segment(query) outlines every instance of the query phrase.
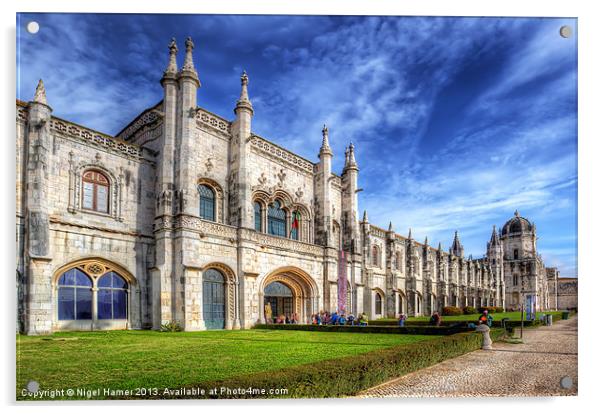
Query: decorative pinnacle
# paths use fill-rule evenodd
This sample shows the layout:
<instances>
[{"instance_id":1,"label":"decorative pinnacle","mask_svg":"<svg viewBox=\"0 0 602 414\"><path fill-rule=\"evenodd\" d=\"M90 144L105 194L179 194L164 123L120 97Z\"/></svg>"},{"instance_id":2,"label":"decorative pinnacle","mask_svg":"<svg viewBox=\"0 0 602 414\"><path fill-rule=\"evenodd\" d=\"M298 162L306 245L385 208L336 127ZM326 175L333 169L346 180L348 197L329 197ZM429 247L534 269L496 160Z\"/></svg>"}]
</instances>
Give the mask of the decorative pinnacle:
<instances>
[{"instance_id":1,"label":"decorative pinnacle","mask_svg":"<svg viewBox=\"0 0 602 414\"><path fill-rule=\"evenodd\" d=\"M520 217L520 214L518 210L514 210L516 211L514 213L515 217Z\"/></svg>"},{"instance_id":2,"label":"decorative pinnacle","mask_svg":"<svg viewBox=\"0 0 602 414\"><path fill-rule=\"evenodd\" d=\"M368 211L364 210L363 217L363 222L367 222L366 223L368 222L368 217L367 212Z\"/></svg>"},{"instance_id":3,"label":"decorative pinnacle","mask_svg":"<svg viewBox=\"0 0 602 414\"><path fill-rule=\"evenodd\" d=\"M235 112L236 114L236 109L241 108L248 108L253 114L253 108L248 95L248 89L249 77L244 69L241 78L241 94L236 106Z\"/></svg>"},{"instance_id":4,"label":"decorative pinnacle","mask_svg":"<svg viewBox=\"0 0 602 414\"><path fill-rule=\"evenodd\" d=\"M195 71L193 60L192 52L194 48L194 44L191 37L190 36L185 40L186 53L183 67L181 68L184 70Z\"/></svg>"},{"instance_id":5,"label":"decorative pinnacle","mask_svg":"<svg viewBox=\"0 0 602 414\"><path fill-rule=\"evenodd\" d=\"M354 151L354 147L353 143L350 143L349 148L349 167L357 169L357 164L355 158Z\"/></svg>"},{"instance_id":6,"label":"decorative pinnacle","mask_svg":"<svg viewBox=\"0 0 602 414\"><path fill-rule=\"evenodd\" d=\"M329 141L329 136L328 132L329 132L327 127L325 123L322 130L323 142L322 140L322 145L320 149L320 153L327 153L331 155L332 155L332 152L330 148Z\"/></svg>"},{"instance_id":7,"label":"decorative pinnacle","mask_svg":"<svg viewBox=\"0 0 602 414\"><path fill-rule=\"evenodd\" d=\"M412 237L412 231L411 227L409 228L408 239L410 239L411 241Z\"/></svg>"},{"instance_id":8,"label":"decorative pinnacle","mask_svg":"<svg viewBox=\"0 0 602 414\"><path fill-rule=\"evenodd\" d=\"M427 246L428 246L428 236L425 237L424 245Z\"/></svg>"},{"instance_id":9,"label":"decorative pinnacle","mask_svg":"<svg viewBox=\"0 0 602 414\"><path fill-rule=\"evenodd\" d=\"M165 74L176 74L177 72L177 66L176 57L178 50L175 38L172 38L170 43L168 46L170 56L168 65L164 73Z\"/></svg>"},{"instance_id":10,"label":"decorative pinnacle","mask_svg":"<svg viewBox=\"0 0 602 414\"><path fill-rule=\"evenodd\" d=\"M392 232L393 230L392 221L390 221L388 229L389 232Z\"/></svg>"},{"instance_id":11,"label":"decorative pinnacle","mask_svg":"<svg viewBox=\"0 0 602 414\"><path fill-rule=\"evenodd\" d=\"M40 79L36 88L33 99L33 102L48 105L46 95L45 87L42 79Z\"/></svg>"},{"instance_id":12,"label":"decorative pinnacle","mask_svg":"<svg viewBox=\"0 0 602 414\"><path fill-rule=\"evenodd\" d=\"M438 245L438 250L441 251L442 251L442 245L440 241Z\"/></svg>"},{"instance_id":13,"label":"decorative pinnacle","mask_svg":"<svg viewBox=\"0 0 602 414\"><path fill-rule=\"evenodd\" d=\"M349 164L349 148L350 147L346 146L345 153L345 163L344 167L347 168Z\"/></svg>"}]
</instances>

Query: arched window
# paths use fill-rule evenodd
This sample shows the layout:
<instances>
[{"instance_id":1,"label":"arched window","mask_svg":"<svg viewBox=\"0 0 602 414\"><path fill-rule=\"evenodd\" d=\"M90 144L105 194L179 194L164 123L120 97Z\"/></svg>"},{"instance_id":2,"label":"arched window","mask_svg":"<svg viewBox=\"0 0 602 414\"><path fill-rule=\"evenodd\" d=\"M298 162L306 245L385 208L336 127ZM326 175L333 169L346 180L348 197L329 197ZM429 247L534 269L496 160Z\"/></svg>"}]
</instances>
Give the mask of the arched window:
<instances>
[{"instance_id":1,"label":"arched window","mask_svg":"<svg viewBox=\"0 0 602 414\"><path fill-rule=\"evenodd\" d=\"M88 320L92 319L92 280L84 273L78 269L71 269L61 275L58 281L58 320Z\"/></svg>"},{"instance_id":2,"label":"arched window","mask_svg":"<svg viewBox=\"0 0 602 414\"><path fill-rule=\"evenodd\" d=\"M380 252L378 246L374 245L372 249L372 265L375 266L379 266L380 258Z\"/></svg>"},{"instance_id":3,"label":"arched window","mask_svg":"<svg viewBox=\"0 0 602 414\"><path fill-rule=\"evenodd\" d=\"M108 272L98 280L97 313L98 319L127 319L127 294L128 284L123 278L114 272Z\"/></svg>"},{"instance_id":4,"label":"arched window","mask_svg":"<svg viewBox=\"0 0 602 414\"><path fill-rule=\"evenodd\" d=\"M299 240L299 236L301 221L301 214L297 211L296 210L292 212L291 219L291 232L290 237L295 240Z\"/></svg>"},{"instance_id":5,"label":"arched window","mask_svg":"<svg viewBox=\"0 0 602 414\"><path fill-rule=\"evenodd\" d=\"M375 314L380 315L382 314L382 297L380 293L379 292L375 292Z\"/></svg>"},{"instance_id":6,"label":"arched window","mask_svg":"<svg viewBox=\"0 0 602 414\"><path fill-rule=\"evenodd\" d=\"M397 251L396 254L396 266L397 270L402 271L403 267L402 268L403 264L402 259L401 252Z\"/></svg>"},{"instance_id":7,"label":"arched window","mask_svg":"<svg viewBox=\"0 0 602 414\"><path fill-rule=\"evenodd\" d=\"M514 260L520 259L519 258L519 251L518 249L514 249Z\"/></svg>"},{"instance_id":8,"label":"arched window","mask_svg":"<svg viewBox=\"0 0 602 414\"><path fill-rule=\"evenodd\" d=\"M254 201L254 209L255 229L256 231L261 232L262 230L262 222L261 207L260 203L256 201L255 203Z\"/></svg>"},{"instance_id":9,"label":"arched window","mask_svg":"<svg viewBox=\"0 0 602 414\"><path fill-rule=\"evenodd\" d=\"M516 275L513 275L513 286L517 286L518 284L518 275L514 274Z\"/></svg>"},{"instance_id":10,"label":"arched window","mask_svg":"<svg viewBox=\"0 0 602 414\"><path fill-rule=\"evenodd\" d=\"M198 187L200 198L200 217L206 220L215 221L215 194L213 190L208 186L204 184L200 184Z\"/></svg>"},{"instance_id":11,"label":"arched window","mask_svg":"<svg viewBox=\"0 0 602 414\"><path fill-rule=\"evenodd\" d=\"M277 200L268 206L268 233L277 236L286 237L286 215L285 211L281 207L281 203Z\"/></svg>"},{"instance_id":12,"label":"arched window","mask_svg":"<svg viewBox=\"0 0 602 414\"><path fill-rule=\"evenodd\" d=\"M398 294L398 314L402 314L403 312L403 296L400 294Z\"/></svg>"},{"instance_id":13,"label":"arched window","mask_svg":"<svg viewBox=\"0 0 602 414\"><path fill-rule=\"evenodd\" d=\"M85 209L105 213L109 213L109 181L105 175L95 170L88 170L84 172L82 180L82 207Z\"/></svg>"}]
</instances>

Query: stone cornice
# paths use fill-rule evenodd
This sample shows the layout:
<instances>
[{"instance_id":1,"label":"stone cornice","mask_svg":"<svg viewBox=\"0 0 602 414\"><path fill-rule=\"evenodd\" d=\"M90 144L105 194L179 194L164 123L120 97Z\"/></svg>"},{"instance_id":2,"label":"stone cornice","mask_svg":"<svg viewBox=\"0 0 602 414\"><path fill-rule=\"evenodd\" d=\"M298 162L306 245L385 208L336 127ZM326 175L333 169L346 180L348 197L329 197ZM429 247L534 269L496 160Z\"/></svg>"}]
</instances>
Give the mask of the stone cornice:
<instances>
[{"instance_id":1,"label":"stone cornice","mask_svg":"<svg viewBox=\"0 0 602 414\"><path fill-rule=\"evenodd\" d=\"M104 149L117 154L130 158L139 160L143 159L143 151L141 147L133 144L128 143L118 138L87 128L81 126L68 121L53 117L50 121L50 129L54 132L69 138L75 139L98 148Z\"/></svg>"},{"instance_id":2,"label":"stone cornice","mask_svg":"<svg viewBox=\"0 0 602 414\"><path fill-rule=\"evenodd\" d=\"M286 165L306 174L313 176L314 170L314 164L311 162L277 145L266 140L258 135L252 134L251 138L250 138L252 150L271 159L273 159L280 163L284 162Z\"/></svg>"}]
</instances>

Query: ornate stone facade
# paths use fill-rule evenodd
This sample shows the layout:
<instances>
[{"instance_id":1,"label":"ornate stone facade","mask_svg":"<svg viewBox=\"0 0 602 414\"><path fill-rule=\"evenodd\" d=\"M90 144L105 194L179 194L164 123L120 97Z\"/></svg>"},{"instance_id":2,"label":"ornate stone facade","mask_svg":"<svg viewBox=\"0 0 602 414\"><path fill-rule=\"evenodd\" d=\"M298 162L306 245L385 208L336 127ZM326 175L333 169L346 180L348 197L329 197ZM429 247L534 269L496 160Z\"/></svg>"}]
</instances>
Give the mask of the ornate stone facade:
<instances>
[{"instance_id":1,"label":"ornate stone facade","mask_svg":"<svg viewBox=\"0 0 602 414\"><path fill-rule=\"evenodd\" d=\"M17 102L17 277L20 330L29 334L41 334L63 329L155 328L174 320L187 330L248 328L265 319L265 288L271 283L281 283L290 290L291 300L273 300L306 322L312 313L337 308L337 271L341 248L345 251L348 286L348 313L393 317L401 313L423 316L447 306L503 306L514 302L515 289L505 288L517 271L537 293L541 307L550 307L545 270L534 246L534 226L530 235L512 231L500 234L494 230L484 259L466 258L457 233L449 252L395 233L370 224L366 213L361 221L358 216L358 168L353 143L345 151L345 166L341 176L331 171L333 153L329 145L328 129L324 125L318 163L311 162L251 132L254 110L248 95L248 75L241 76L241 95L235 106L235 117L231 122L196 106L200 84L192 57L194 43L187 39L184 66L176 68L176 42L169 44L170 60L161 80L164 100L143 112L114 137L53 117L41 81L31 102ZM125 317L110 319L100 315L115 305L100 278L112 271L126 282L127 305ZM89 285L65 288L65 272L80 272ZM518 260L507 255L520 243ZM91 171L100 181L86 179Z\"/></svg>"}]
</instances>

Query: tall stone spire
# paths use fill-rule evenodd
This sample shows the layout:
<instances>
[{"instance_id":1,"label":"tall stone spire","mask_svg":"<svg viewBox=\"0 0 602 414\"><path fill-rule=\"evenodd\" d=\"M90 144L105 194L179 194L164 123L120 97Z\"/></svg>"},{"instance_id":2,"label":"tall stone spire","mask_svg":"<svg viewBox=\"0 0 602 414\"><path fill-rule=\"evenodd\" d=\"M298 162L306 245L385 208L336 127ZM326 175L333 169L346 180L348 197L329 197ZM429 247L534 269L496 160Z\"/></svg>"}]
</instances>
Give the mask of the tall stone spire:
<instances>
[{"instance_id":1,"label":"tall stone spire","mask_svg":"<svg viewBox=\"0 0 602 414\"><path fill-rule=\"evenodd\" d=\"M175 76L178 70L176 58L178 50L175 38L172 38L170 43L168 47L169 51L169 62L167 67L164 73L164 77L171 76Z\"/></svg>"},{"instance_id":2,"label":"tall stone spire","mask_svg":"<svg viewBox=\"0 0 602 414\"><path fill-rule=\"evenodd\" d=\"M46 95L45 87L42 79L40 79L36 88L33 99L33 102L48 105Z\"/></svg>"},{"instance_id":3,"label":"tall stone spire","mask_svg":"<svg viewBox=\"0 0 602 414\"><path fill-rule=\"evenodd\" d=\"M368 222L368 219L367 210L364 210L363 216L363 220L362 221L366 223Z\"/></svg>"},{"instance_id":4,"label":"tall stone spire","mask_svg":"<svg viewBox=\"0 0 602 414\"><path fill-rule=\"evenodd\" d=\"M346 170L348 168L349 164L349 148L347 145L345 148L345 157L344 170Z\"/></svg>"},{"instance_id":5,"label":"tall stone spire","mask_svg":"<svg viewBox=\"0 0 602 414\"><path fill-rule=\"evenodd\" d=\"M463 257L464 250L462 245L459 239L458 232L456 229L451 249L451 253L459 257Z\"/></svg>"},{"instance_id":6,"label":"tall stone spire","mask_svg":"<svg viewBox=\"0 0 602 414\"><path fill-rule=\"evenodd\" d=\"M439 242L438 247L438 251L442 252L440 251L442 251L442 246L441 242Z\"/></svg>"},{"instance_id":7,"label":"tall stone spire","mask_svg":"<svg viewBox=\"0 0 602 414\"><path fill-rule=\"evenodd\" d=\"M516 217L520 217L520 214L518 210L516 209L514 213L515 218Z\"/></svg>"},{"instance_id":8,"label":"tall stone spire","mask_svg":"<svg viewBox=\"0 0 602 414\"><path fill-rule=\"evenodd\" d=\"M248 85L249 79L246 71L243 71L241 78L241 90L240 97L236 105L235 114L239 108L244 108L249 110L253 115L253 109L250 99L249 101L248 89Z\"/></svg>"},{"instance_id":9,"label":"tall stone spire","mask_svg":"<svg viewBox=\"0 0 602 414\"><path fill-rule=\"evenodd\" d=\"M390 221L388 229L389 232L392 232L393 230L393 228L392 221Z\"/></svg>"},{"instance_id":10,"label":"tall stone spire","mask_svg":"<svg viewBox=\"0 0 602 414\"><path fill-rule=\"evenodd\" d=\"M412 238L412 230L410 226L408 234L408 239L411 240Z\"/></svg>"},{"instance_id":11,"label":"tall stone spire","mask_svg":"<svg viewBox=\"0 0 602 414\"><path fill-rule=\"evenodd\" d=\"M197 84L197 89L200 85L197 71L196 71L193 60L193 54L194 44L190 35L185 42L186 52L185 56L184 63L179 73L180 77L186 76L191 78L195 80Z\"/></svg>"},{"instance_id":12,"label":"tall stone spire","mask_svg":"<svg viewBox=\"0 0 602 414\"><path fill-rule=\"evenodd\" d=\"M322 130L322 135L323 139L322 141L322 145L320 149L320 153L330 153L332 156L332 151L329 144L329 132L327 127L325 123Z\"/></svg>"},{"instance_id":13,"label":"tall stone spire","mask_svg":"<svg viewBox=\"0 0 602 414\"><path fill-rule=\"evenodd\" d=\"M500 245L500 240L499 235L496 229L496 227L497 226L493 225L492 236L491 234L490 245L492 246L496 246Z\"/></svg>"},{"instance_id":14,"label":"tall stone spire","mask_svg":"<svg viewBox=\"0 0 602 414\"><path fill-rule=\"evenodd\" d=\"M428 245L428 236L425 236L425 239L424 244L426 248Z\"/></svg>"},{"instance_id":15,"label":"tall stone spire","mask_svg":"<svg viewBox=\"0 0 602 414\"><path fill-rule=\"evenodd\" d=\"M357 169L357 164L355 159L354 150L354 144L352 143L350 143L349 148L349 163L348 168L352 168Z\"/></svg>"}]
</instances>

